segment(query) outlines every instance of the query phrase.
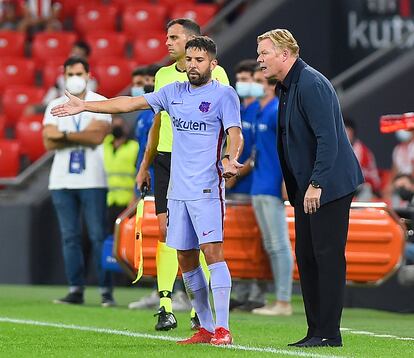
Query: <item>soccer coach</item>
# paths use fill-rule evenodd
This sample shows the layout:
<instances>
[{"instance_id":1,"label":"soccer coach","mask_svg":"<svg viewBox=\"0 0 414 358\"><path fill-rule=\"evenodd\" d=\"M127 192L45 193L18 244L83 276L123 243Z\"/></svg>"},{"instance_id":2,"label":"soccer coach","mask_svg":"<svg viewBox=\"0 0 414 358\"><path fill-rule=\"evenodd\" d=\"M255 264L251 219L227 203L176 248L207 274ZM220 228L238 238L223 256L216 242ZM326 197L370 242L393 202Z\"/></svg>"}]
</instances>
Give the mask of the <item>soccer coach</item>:
<instances>
[{"instance_id":1,"label":"soccer coach","mask_svg":"<svg viewBox=\"0 0 414 358\"><path fill-rule=\"evenodd\" d=\"M299 347L342 346L340 327L346 276L345 248L348 230L350 204L357 186L364 181L362 173L346 134L338 98L330 82L320 73L305 63L299 56L299 47L295 39L289 31L284 29L275 29L258 36L258 61L266 78L276 78L279 82L277 88L279 99L278 142L278 152L290 202L294 208L296 240L295 249L308 327L307 335L298 342L288 345Z\"/></svg>"}]
</instances>

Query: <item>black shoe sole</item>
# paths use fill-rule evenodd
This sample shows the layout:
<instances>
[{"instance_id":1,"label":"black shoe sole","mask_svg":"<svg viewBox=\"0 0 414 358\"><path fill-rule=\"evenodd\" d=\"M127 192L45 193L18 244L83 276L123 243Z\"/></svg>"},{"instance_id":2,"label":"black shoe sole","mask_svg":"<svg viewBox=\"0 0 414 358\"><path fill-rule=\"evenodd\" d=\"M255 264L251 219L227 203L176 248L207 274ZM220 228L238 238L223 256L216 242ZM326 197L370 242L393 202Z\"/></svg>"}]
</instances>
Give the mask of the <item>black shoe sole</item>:
<instances>
[{"instance_id":1,"label":"black shoe sole","mask_svg":"<svg viewBox=\"0 0 414 358\"><path fill-rule=\"evenodd\" d=\"M172 325L174 326L164 327L155 327L155 330L158 331L167 331L177 328L177 325Z\"/></svg>"}]
</instances>

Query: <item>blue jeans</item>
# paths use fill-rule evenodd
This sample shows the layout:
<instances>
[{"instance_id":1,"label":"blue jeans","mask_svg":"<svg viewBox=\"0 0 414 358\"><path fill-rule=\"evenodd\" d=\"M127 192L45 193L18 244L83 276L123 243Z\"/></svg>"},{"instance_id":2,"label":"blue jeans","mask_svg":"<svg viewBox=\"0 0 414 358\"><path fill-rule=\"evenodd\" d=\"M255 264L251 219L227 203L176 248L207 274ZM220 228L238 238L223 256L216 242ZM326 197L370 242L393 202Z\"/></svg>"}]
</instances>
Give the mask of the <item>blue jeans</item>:
<instances>
[{"instance_id":1,"label":"blue jeans","mask_svg":"<svg viewBox=\"0 0 414 358\"><path fill-rule=\"evenodd\" d=\"M69 285L72 288L83 289L85 272L84 259L82 244L81 215L83 215L87 228L89 238L92 244L92 252L98 275L99 286L106 290L112 287L111 277L110 273L102 269L101 259L103 243L105 238L106 222L106 196L107 190L103 188L92 188L90 189L69 189L51 190L52 199L58 218L62 240L65 270Z\"/></svg>"},{"instance_id":2,"label":"blue jeans","mask_svg":"<svg viewBox=\"0 0 414 358\"><path fill-rule=\"evenodd\" d=\"M277 300L291 302L293 266L292 248L289 240L285 209L282 200L275 196L267 195L252 195L252 201L255 214L261 232L264 247L269 257L271 265L275 287Z\"/></svg>"}]
</instances>

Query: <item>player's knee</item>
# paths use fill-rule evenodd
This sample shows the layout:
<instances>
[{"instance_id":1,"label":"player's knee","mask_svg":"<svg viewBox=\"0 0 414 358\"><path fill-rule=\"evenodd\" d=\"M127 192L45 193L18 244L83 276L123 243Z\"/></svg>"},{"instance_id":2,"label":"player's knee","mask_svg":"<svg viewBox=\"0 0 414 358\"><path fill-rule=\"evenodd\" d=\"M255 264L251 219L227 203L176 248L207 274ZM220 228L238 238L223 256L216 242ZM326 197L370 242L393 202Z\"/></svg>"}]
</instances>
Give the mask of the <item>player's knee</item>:
<instances>
[{"instance_id":1,"label":"player's knee","mask_svg":"<svg viewBox=\"0 0 414 358\"><path fill-rule=\"evenodd\" d=\"M210 244L205 244L201 246L201 248L204 254L206 261L208 265L218 262L224 261L223 249L222 248L222 243L208 243Z\"/></svg>"},{"instance_id":2,"label":"player's knee","mask_svg":"<svg viewBox=\"0 0 414 358\"><path fill-rule=\"evenodd\" d=\"M195 269L200 265L199 258L199 251L197 250L187 250L183 251L181 250L177 250L177 255L180 267L183 272L187 272L191 271Z\"/></svg>"},{"instance_id":3,"label":"player's knee","mask_svg":"<svg viewBox=\"0 0 414 358\"><path fill-rule=\"evenodd\" d=\"M157 215L159 227L160 235L159 241L161 242L165 242L166 240L166 214L164 213Z\"/></svg>"}]
</instances>

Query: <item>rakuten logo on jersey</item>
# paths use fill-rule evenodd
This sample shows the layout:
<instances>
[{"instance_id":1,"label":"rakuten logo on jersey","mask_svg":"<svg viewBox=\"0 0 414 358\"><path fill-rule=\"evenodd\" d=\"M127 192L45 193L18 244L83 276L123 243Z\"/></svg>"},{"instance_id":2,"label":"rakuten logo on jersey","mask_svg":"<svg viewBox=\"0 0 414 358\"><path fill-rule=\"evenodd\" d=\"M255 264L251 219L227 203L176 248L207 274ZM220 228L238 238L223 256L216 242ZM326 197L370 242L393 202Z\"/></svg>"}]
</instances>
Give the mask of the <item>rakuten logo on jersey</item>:
<instances>
[{"instance_id":1,"label":"rakuten logo on jersey","mask_svg":"<svg viewBox=\"0 0 414 358\"><path fill-rule=\"evenodd\" d=\"M204 122L197 122L190 120L191 121L186 121L180 118L173 117L173 126L179 131L206 131L207 129L207 124Z\"/></svg>"}]
</instances>

